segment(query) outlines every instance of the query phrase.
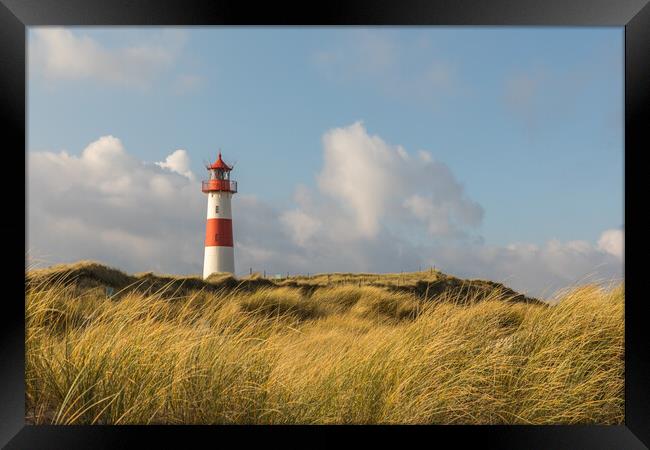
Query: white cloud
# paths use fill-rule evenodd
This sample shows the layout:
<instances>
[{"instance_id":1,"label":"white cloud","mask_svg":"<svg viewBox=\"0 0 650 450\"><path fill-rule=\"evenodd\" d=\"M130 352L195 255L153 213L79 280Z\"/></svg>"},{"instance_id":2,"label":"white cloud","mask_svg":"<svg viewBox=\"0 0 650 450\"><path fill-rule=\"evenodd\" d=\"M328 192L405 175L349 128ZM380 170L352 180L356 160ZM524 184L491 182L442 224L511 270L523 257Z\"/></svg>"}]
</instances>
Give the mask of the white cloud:
<instances>
[{"instance_id":1,"label":"white cloud","mask_svg":"<svg viewBox=\"0 0 650 450\"><path fill-rule=\"evenodd\" d=\"M111 84L128 86L147 87L160 72L169 68L177 59L186 39L185 34L178 30L165 30L155 34L153 42L142 42L118 48L108 48L89 36L68 28L50 27L38 27L33 30L29 44L30 70L34 69L48 79L59 80L73 80L91 79Z\"/></svg>"},{"instance_id":2,"label":"white cloud","mask_svg":"<svg viewBox=\"0 0 650 450\"><path fill-rule=\"evenodd\" d=\"M598 242L550 240L544 244L516 243L503 247L480 244L471 239L439 239L443 236L458 236L480 224L483 209L469 198L448 168L435 160L425 161L404 154L377 136L369 136L360 123L326 132L323 142L324 160L318 192L299 185L294 195L295 207L281 211L252 195L238 194L233 197L233 208L236 268L240 275L251 269L269 274L344 271L397 272L433 266L455 276L492 279L533 295L548 295L569 284L587 280L606 280L622 277L623 230L605 230ZM149 163L138 160L114 136L105 136L88 145L78 156L63 152L28 152L28 247L31 257L42 257L50 263L93 258L131 272L150 271L199 274L202 268L205 221L205 198L195 177L189 170L189 156L185 150L174 150L163 162ZM420 237L437 236L414 243L410 235L401 231L404 226Z\"/></svg>"},{"instance_id":3,"label":"white cloud","mask_svg":"<svg viewBox=\"0 0 650 450\"><path fill-rule=\"evenodd\" d=\"M433 159L432 155L428 152L423 150L419 150L418 153L418 155L422 161L427 163L433 161Z\"/></svg>"},{"instance_id":4,"label":"white cloud","mask_svg":"<svg viewBox=\"0 0 650 450\"><path fill-rule=\"evenodd\" d=\"M28 152L28 209L29 247L35 255L48 255L55 261L67 261L85 258L100 259L132 271L153 270L178 271L194 271L200 269L196 259L201 257L204 226L205 207L198 183L154 164L144 163L126 152L120 140L112 136L104 136L90 144L77 157L66 152Z\"/></svg>"},{"instance_id":5,"label":"white cloud","mask_svg":"<svg viewBox=\"0 0 650 450\"><path fill-rule=\"evenodd\" d=\"M355 217L354 231L366 238L376 238L383 221L397 221L408 220L408 214L428 223L431 235L461 235L469 228L479 226L483 215L482 207L466 196L463 189L446 165L434 161L427 152L419 151L420 161L410 158L403 147L390 145L377 136L369 135L360 121L349 126L328 131L323 137L324 157L324 167L317 179L322 193L334 199Z\"/></svg>"},{"instance_id":6,"label":"white cloud","mask_svg":"<svg viewBox=\"0 0 650 450\"><path fill-rule=\"evenodd\" d=\"M421 219L425 219L434 213L434 207L431 200L415 194L405 199L404 204L417 218Z\"/></svg>"},{"instance_id":7,"label":"white cloud","mask_svg":"<svg viewBox=\"0 0 650 450\"><path fill-rule=\"evenodd\" d=\"M446 236L462 234L454 231L450 218L450 214L448 208L444 205L434 205L433 199L415 194L406 198L404 205L416 218L427 223L429 234L436 236Z\"/></svg>"},{"instance_id":8,"label":"white cloud","mask_svg":"<svg viewBox=\"0 0 650 450\"><path fill-rule=\"evenodd\" d=\"M287 227L294 242L301 246L306 245L311 238L319 231L321 224L319 220L298 209L287 211L280 216L281 222Z\"/></svg>"},{"instance_id":9,"label":"white cloud","mask_svg":"<svg viewBox=\"0 0 650 450\"><path fill-rule=\"evenodd\" d=\"M174 172L184 176L191 180L195 179L194 175L190 169L190 159L188 154L186 150L182 149L178 149L171 154L167 156L165 162L157 162L156 165Z\"/></svg>"},{"instance_id":10,"label":"white cloud","mask_svg":"<svg viewBox=\"0 0 650 450\"><path fill-rule=\"evenodd\" d=\"M449 245L445 244L432 247L425 251L432 257L427 262L449 273L466 277L489 279L503 282L517 290L546 298L550 297L557 290L575 284L587 282L608 282L622 279L623 267L620 259L599 249L597 245L584 241L576 241L562 242L556 239L552 239L540 246L528 243L515 243L502 247L472 244L466 245Z\"/></svg>"},{"instance_id":11,"label":"white cloud","mask_svg":"<svg viewBox=\"0 0 650 450\"><path fill-rule=\"evenodd\" d=\"M604 251L617 257L622 260L623 256L624 248L624 234L623 230L619 229L610 229L612 230L607 230L602 233L598 241L598 248Z\"/></svg>"},{"instance_id":12,"label":"white cloud","mask_svg":"<svg viewBox=\"0 0 650 450\"><path fill-rule=\"evenodd\" d=\"M331 130L323 136L324 154L324 167L318 179L322 192L346 204L356 217L356 225L361 234L368 237L374 237L379 229L379 220L385 213L386 204L390 201L389 197L396 197L395 189L401 190L401 186L390 186L395 178L391 172L391 166L397 162L397 153L379 139L368 136L360 122L349 127Z\"/></svg>"}]
</instances>

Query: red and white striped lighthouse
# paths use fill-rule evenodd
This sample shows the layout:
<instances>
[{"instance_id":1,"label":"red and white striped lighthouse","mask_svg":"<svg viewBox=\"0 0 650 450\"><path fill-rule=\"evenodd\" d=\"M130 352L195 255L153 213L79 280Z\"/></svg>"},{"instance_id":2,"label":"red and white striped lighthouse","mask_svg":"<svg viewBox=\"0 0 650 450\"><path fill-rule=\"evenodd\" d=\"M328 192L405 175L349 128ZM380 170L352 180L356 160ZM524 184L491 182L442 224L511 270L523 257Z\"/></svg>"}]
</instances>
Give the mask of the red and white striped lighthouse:
<instances>
[{"instance_id":1,"label":"red and white striped lighthouse","mask_svg":"<svg viewBox=\"0 0 650 450\"><path fill-rule=\"evenodd\" d=\"M210 174L210 179L202 182L202 192L208 194L207 216L203 278L207 278L210 274L218 272L228 272L234 274L234 260L233 237L231 206L231 196L237 192L237 182L230 180L230 173L232 167L223 162L220 151L217 160L212 164L206 167Z\"/></svg>"}]
</instances>

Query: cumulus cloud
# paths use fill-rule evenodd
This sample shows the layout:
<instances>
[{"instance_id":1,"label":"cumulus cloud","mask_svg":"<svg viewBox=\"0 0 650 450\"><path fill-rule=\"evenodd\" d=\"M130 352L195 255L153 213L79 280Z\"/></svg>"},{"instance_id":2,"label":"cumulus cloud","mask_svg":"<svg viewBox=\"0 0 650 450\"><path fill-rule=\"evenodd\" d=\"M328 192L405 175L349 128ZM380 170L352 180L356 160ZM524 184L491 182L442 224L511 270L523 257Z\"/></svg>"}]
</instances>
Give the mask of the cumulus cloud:
<instances>
[{"instance_id":1,"label":"cumulus cloud","mask_svg":"<svg viewBox=\"0 0 650 450\"><path fill-rule=\"evenodd\" d=\"M515 243L504 247L480 244L476 239L461 238L481 223L482 208L470 199L449 169L426 152L413 154L367 133L361 122L326 132L323 139L324 164L317 180L317 191L301 185L296 188L293 208L279 209L253 195L242 193L233 196L234 235L237 274L247 273L249 269L270 273L292 273L346 271L389 272L412 271L431 266L460 277L494 279L533 295L551 295L553 291L575 282L607 280L622 277L623 231L619 229L605 230L597 242L548 240L545 244ZM150 164L132 156L117 137L104 136L89 144L78 156L63 152L28 152L28 254L51 263L93 258L131 272L200 273L203 259L205 220L205 199L196 176L191 173L189 153L181 149L173 151L162 161ZM402 232L405 225L414 233ZM414 234L424 239L412 240Z\"/></svg>"},{"instance_id":2,"label":"cumulus cloud","mask_svg":"<svg viewBox=\"0 0 650 450\"><path fill-rule=\"evenodd\" d=\"M298 209L283 212L280 218L289 231L290 235L297 244L302 246L306 245L316 232L318 232L321 224L319 220Z\"/></svg>"},{"instance_id":3,"label":"cumulus cloud","mask_svg":"<svg viewBox=\"0 0 650 450\"><path fill-rule=\"evenodd\" d=\"M153 164L142 162L127 152L119 139L112 136L104 136L91 143L77 156L62 152L28 152L28 247L32 255L54 261L71 261L84 258L99 259L119 266L127 270L198 271L197 258L201 258L204 209L199 187L187 177Z\"/></svg>"},{"instance_id":4,"label":"cumulus cloud","mask_svg":"<svg viewBox=\"0 0 650 450\"><path fill-rule=\"evenodd\" d=\"M598 247L599 249L617 257L621 260L623 258L624 244L624 235L623 230L619 229L610 229L612 230L607 230L602 233L598 241Z\"/></svg>"},{"instance_id":5,"label":"cumulus cloud","mask_svg":"<svg viewBox=\"0 0 650 450\"><path fill-rule=\"evenodd\" d=\"M445 206L439 205L434 205L433 199L414 194L406 198L403 204L416 218L427 223L427 229L431 235L440 235L445 236L454 235L450 218L449 210Z\"/></svg>"},{"instance_id":6,"label":"cumulus cloud","mask_svg":"<svg viewBox=\"0 0 650 450\"><path fill-rule=\"evenodd\" d=\"M429 263L449 273L474 278L490 279L503 282L517 290L548 299L557 290L579 283L621 281L623 274L622 260L613 255L603 251L595 244L585 241L571 241L563 242L556 239L551 239L542 245L536 245L528 243L515 243L502 247L497 246L472 244L462 245L438 245L425 250L430 257Z\"/></svg>"},{"instance_id":7,"label":"cumulus cloud","mask_svg":"<svg viewBox=\"0 0 650 450\"><path fill-rule=\"evenodd\" d=\"M169 68L177 59L186 39L185 33L177 30L165 30L155 34L153 42L141 42L118 48L108 48L91 37L68 28L50 27L39 28L33 30L29 43L30 67L48 79L61 80L74 80L91 79L110 84L143 87L148 85L161 71Z\"/></svg>"},{"instance_id":8,"label":"cumulus cloud","mask_svg":"<svg viewBox=\"0 0 650 450\"><path fill-rule=\"evenodd\" d=\"M191 180L196 179L190 168L190 158L185 149L178 149L166 157L165 162L157 162L156 165L184 176Z\"/></svg>"},{"instance_id":9,"label":"cumulus cloud","mask_svg":"<svg viewBox=\"0 0 650 450\"><path fill-rule=\"evenodd\" d=\"M428 224L429 233L433 236L463 235L467 229L480 225L483 215L482 206L467 197L463 188L445 164L433 160L429 153L422 151L418 153L419 161L411 157L403 147L390 145L377 136L370 136L360 121L349 126L330 130L323 136L324 166L318 177L318 182L321 192L347 208L347 213L355 217L354 229L361 237L372 238L377 236L382 222L407 220L412 216Z\"/></svg>"}]
</instances>

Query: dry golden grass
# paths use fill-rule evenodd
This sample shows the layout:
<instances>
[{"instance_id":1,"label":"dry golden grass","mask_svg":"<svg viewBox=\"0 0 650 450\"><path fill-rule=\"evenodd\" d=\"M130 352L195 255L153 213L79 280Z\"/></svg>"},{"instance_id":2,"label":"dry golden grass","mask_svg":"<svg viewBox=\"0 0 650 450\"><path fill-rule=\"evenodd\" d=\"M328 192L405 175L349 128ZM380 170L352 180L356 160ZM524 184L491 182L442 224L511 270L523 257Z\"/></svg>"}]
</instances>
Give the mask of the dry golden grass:
<instances>
[{"instance_id":1,"label":"dry golden grass","mask_svg":"<svg viewBox=\"0 0 650 450\"><path fill-rule=\"evenodd\" d=\"M86 285L82 289L55 270L44 276L29 278L26 302L26 366L27 418L32 423L78 424L355 423L491 424L621 423L623 419L623 321L624 287L606 290L588 285L569 291L554 306L510 302L498 288L478 302L448 292L426 297L369 284L323 282L327 275L318 275L319 289L306 290L298 286L262 286L252 289L241 288L174 292L173 280L148 294L129 288L108 299L102 286Z\"/></svg>"}]
</instances>

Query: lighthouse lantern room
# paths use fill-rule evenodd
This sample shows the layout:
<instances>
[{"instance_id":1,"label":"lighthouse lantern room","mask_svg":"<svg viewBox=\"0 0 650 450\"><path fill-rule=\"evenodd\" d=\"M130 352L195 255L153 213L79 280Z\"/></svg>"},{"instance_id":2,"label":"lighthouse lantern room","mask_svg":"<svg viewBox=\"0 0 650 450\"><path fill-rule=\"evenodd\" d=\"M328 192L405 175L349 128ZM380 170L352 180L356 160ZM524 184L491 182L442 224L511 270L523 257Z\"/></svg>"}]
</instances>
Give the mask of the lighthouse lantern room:
<instances>
[{"instance_id":1,"label":"lighthouse lantern room","mask_svg":"<svg viewBox=\"0 0 650 450\"><path fill-rule=\"evenodd\" d=\"M222 159L220 151L217 160L206 167L210 174L209 180L202 182L202 192L208 194L206 231L203 278L207 278L211 273L225 272L234 274L234 258L231 204L231 196L237 192L237 183L229 178L232 167L227 165Z\"/></svg>"}]
</instances>

